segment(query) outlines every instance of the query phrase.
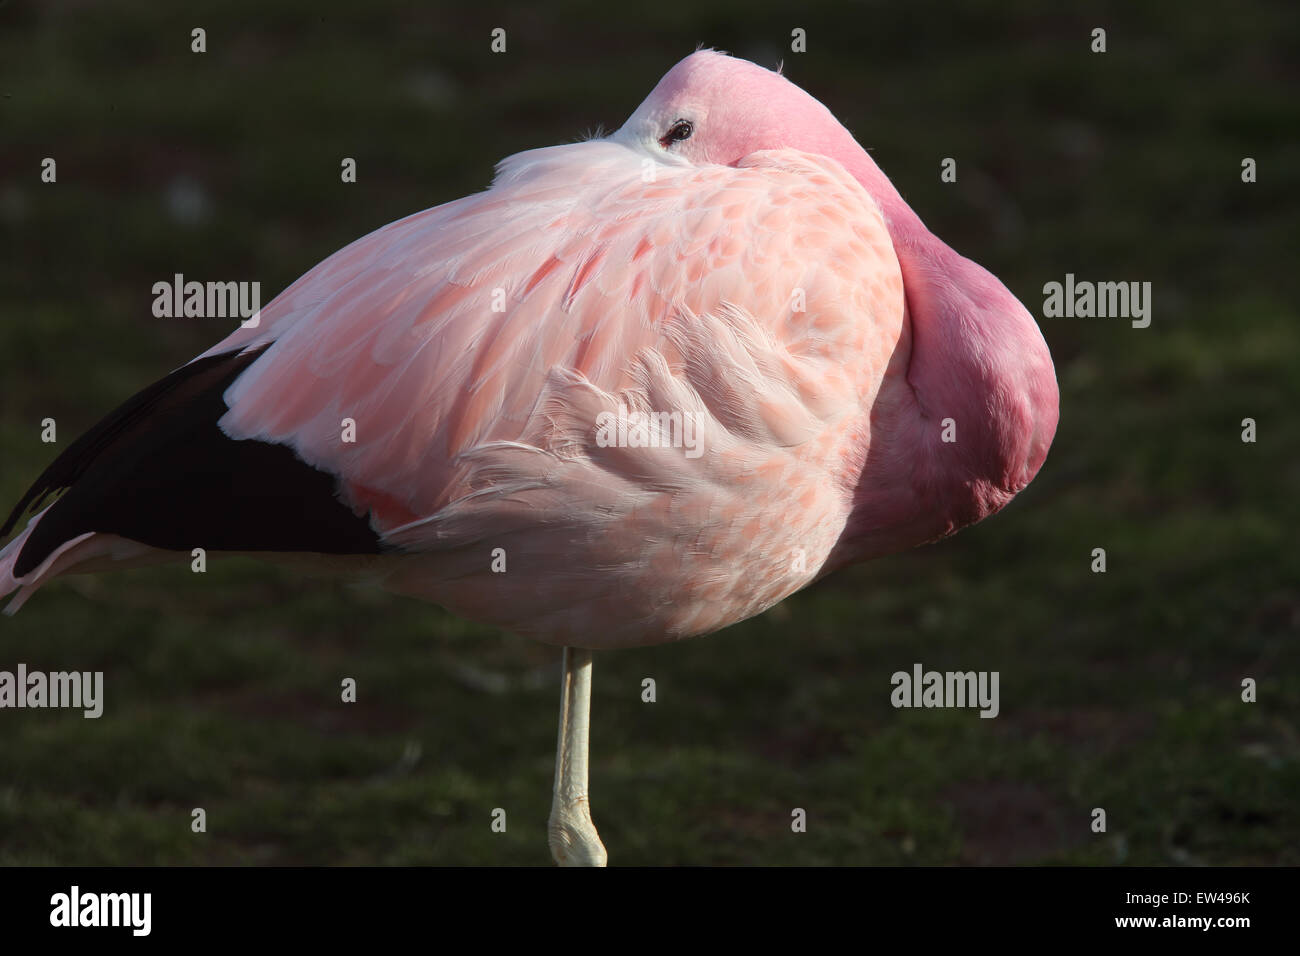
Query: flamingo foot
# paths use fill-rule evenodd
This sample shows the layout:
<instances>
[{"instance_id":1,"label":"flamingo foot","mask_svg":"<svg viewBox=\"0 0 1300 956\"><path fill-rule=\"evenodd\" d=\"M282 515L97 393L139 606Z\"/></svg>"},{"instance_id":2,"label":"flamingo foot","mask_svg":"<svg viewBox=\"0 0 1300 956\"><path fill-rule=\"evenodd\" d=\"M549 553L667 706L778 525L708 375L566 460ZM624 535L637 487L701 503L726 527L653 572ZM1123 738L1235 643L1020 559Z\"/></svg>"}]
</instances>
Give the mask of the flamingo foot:
<instances>
[{"instance_id":1,"label":"flamingo foot","mask_svg":"<svg viewBox=\"0 0 1300 956\"><path fill-rule=\"evenodd\" d=\"M553 859L559 866L595 866L602 867L607 865L607 851L600 839L591 817L586 796L576 803L562 807L557 799L553 806L548 827L549 843Z\"/></svg>"}]
</instances>

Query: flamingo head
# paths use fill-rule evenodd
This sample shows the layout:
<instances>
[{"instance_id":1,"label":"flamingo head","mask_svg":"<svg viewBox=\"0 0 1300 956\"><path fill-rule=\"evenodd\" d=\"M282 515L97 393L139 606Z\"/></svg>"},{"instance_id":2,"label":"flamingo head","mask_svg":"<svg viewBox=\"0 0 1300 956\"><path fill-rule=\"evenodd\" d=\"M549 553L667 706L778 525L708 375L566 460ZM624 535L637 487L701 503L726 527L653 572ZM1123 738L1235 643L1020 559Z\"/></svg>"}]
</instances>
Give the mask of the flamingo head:
<instances>
[{"instance_id":1,"label":"flamingo head","mask_svg":"<svg viewBox=\"0 0 1300 956\"><path fill-rule=\"evenodd\" d=\"M777 72L714 51L698 51L676 64L612 138L670 165L734 165L758 150L794 149L838 160L877 203L891 237L903 276L911 349L905 376L915 402L909 434L888 435L890 441L915 443L910 486L943 489L951 500L948 517L932 530L937 538L996 511L1032 480L1046 458L1058 421L1058 389L1050 354L1036 321L1003 283L979 265L957 254L927 229L861 145L824 105ZM957 441L945 447L940 440L941 422L950 417L958 422ZM878 508L897 507L898 501L877 502ZM902 431L898 422L880 423Z\"/></svg>"}]
</instances>

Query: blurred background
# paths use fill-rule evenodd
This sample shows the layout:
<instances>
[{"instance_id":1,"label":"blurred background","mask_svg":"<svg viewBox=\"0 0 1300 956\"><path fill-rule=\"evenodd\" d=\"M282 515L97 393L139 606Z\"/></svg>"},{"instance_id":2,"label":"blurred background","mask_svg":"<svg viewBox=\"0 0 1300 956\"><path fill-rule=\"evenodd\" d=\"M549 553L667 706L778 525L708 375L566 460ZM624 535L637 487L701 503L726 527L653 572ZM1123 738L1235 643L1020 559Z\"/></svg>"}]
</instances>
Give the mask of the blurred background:
<instances>
[{"instance_id":1,"label":"blurred background","mask_svg":"<svg viewBox=\"0 0 1300 956\"><path fill-rule=\"evenodd\" d=\"M152 317L152 283L172 277L261 280L264 301L340 246L394 219L485 187L502 156L617 127L676 61L703 43L775 67L821 100L850 128L935 233L997 274L1041 320L1061 384L1061 427L1040 477L997 517L940 544L844 571L752 621L683 645L596 655L592 744L593 813L614 864L1300 864L1300 550L1294 545L1300 466L1297 228L1300 167L1296 8L1242 4L1199 13L1181 4L1096 3L1048 13L1022 0L983 5L805 3L765 12L732 0L588 5L252 2L172 4L11 1L0 6L0 497L6 511L61 448L128 396L220 339L232 322ZM401 598L231 558L196 576L182 566L58 580L0 626L0 669L104 670L105 716L87 721L74 711L0 711L0 864L546 864L560 653ZM890 675L919 661L928 669L1001 671L1001 714L890 708ZM1123 319L1042 319L1043 284L1065 277L1152 282L1153 323L1139 331ZM57 419L60 446L40 443L42 418ZM358 703L339 703L340 679L358 680ZM341 158L357 158L358 183L340 184ZM940 183L942 158L958 159L958 182ZM190 832L191 808L206 808L208 833ZM1106 28L1108 53L1090 53L1092 28ZM39 182L45 156L57 159L57 185ZM807 809L808 832L791 833L791 808ZM1258 161L1258 183L1241 182L1242 158ZM192 28L207 30L207 53L190 52ZM507 30L507 53L490 52L492 28ZM1244 677L1258 681L1258 703L1240 701ZM1092 808L1107 810L1107 832L1090 832ZM657 703L641 702L642 678L657 680ZM790 52L792 29L806 29L807 53ZM489 830L495 807L508 811L507 833ZM1096 547L1107 549L1107 573L1089 571ZM1244 417L1257 421L1258 442L1240 441Z\"/></svg>"}]
</instances>

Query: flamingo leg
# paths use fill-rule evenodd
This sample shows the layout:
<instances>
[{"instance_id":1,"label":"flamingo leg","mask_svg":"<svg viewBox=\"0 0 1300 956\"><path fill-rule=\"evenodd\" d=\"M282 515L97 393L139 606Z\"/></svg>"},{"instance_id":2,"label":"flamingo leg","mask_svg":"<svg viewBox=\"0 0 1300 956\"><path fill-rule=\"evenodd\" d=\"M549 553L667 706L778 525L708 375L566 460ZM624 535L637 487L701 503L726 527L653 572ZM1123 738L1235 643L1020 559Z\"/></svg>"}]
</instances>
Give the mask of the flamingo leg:
<instances>
[{"instance_id":1,"label":"flamingo leg","mask_svg":"<svg viewBox=\"0 0 1300 956\"><path fill-rule=\"evenodd\" d=\"M565 646L563 653L563 675L553 800L548 827L549 843L554 860L561 866L606 866L607 854L590 815L588 789L588 755L592 654L590 650Z\"/></svg>"}]
</instances>

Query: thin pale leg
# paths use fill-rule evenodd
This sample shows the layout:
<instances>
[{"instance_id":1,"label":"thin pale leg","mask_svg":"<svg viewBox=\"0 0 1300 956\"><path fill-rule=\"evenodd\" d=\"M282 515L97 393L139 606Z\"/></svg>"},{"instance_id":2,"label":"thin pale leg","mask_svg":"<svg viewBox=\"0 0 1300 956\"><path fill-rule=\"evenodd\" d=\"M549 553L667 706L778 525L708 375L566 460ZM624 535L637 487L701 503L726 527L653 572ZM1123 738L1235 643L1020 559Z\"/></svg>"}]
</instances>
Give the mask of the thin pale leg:
<instances>
[{"instance_id":1,"label":"thin pale leg","mask_svg":"<svg viewBox=\"0 0 1300 956\"><path fill-rule=\"evenodd\" d=\"M562 866L606 866L607 854L591 818L588 793L588 758L592 652L586 649L564 647L562 688L553 801L548 827L549 844L556 863Z\"/></svg>"}]
</instances>

